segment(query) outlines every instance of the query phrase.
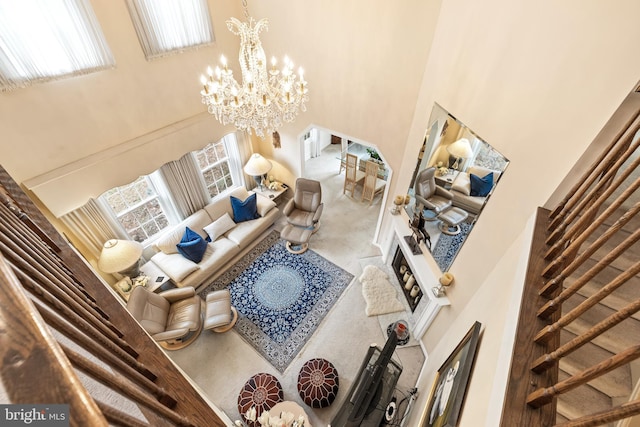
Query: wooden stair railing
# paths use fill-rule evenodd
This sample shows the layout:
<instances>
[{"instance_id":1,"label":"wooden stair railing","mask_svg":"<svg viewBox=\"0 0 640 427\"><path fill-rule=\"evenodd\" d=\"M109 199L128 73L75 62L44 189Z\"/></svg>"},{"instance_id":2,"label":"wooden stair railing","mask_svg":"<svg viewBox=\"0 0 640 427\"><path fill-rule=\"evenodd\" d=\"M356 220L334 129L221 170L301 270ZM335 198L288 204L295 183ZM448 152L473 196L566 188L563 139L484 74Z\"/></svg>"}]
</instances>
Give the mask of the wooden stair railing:
<instances>
[{"instance_id":1,"label":"wooden stair railing","mask_svg":"<svg viewBox=\"0 0 640 427\"><path fill-rule=\"evenodd\" d=\"M618 111L615 123L624 123L590 167L552 212L540 207L537 215L514 347L510 376L506 392L501 421L503 427L592 426L608 424L640 414L640 401L628 396L626 402L569 419L556 417L556 403L582 386L589 387L608 373L619 368L629 368L629 364L640 358L640 336L625 336L625 342L634 344L620 350L605 349L610 356L575 370L558 382L560 365L565 358L577 357L591 345L605 334L624 333L626 322L639 320L640 294L598 321L582 332L573 334L560 346L560 331L592 313L626 283L636 287L640 276L640 261L636 244L640 241L640 193L640 93L633 93L626 99L631 103ZM579 298L573 309L562 310L563 304L575 296ZM594 278L606 270L606 280Z\"/></svg>"},{"instance_id":2,"label":"wooden stair railing","mask_svg":"<svg viewBox=\"0 0 640 427\"><path fill-rule=\"evenodd\" d=\"M71 426L104 426L111 425L134 426L226 426L219 414L130 315L119 299L95 274L87 264L46 219L6 172L0 166L0 358L0 379L11 404L69 404Z\"/></svg>"}]
</instances>

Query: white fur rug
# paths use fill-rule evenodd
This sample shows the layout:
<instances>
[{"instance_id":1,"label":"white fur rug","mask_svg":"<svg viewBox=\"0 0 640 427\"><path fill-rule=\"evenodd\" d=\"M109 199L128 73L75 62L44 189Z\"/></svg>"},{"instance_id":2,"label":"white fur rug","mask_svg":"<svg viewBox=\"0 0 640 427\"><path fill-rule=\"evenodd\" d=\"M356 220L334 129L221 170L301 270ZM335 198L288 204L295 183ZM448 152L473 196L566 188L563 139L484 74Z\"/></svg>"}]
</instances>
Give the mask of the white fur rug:
<instances>
[{"instance_id":1,"label":"white fur rug","mask_svg":"<svg viewBox=\"0 0 640 427\"><path fill-rule=\"evenodd\" d=\"M372 316L396 312L404 310L404 306L397 298L396 290L389 281L386 273L374 265L368 265L364 267L363 272L359 279L362 285L362 292L367 305L365 312L368 316Z\"/></svg>"}]
</instances>

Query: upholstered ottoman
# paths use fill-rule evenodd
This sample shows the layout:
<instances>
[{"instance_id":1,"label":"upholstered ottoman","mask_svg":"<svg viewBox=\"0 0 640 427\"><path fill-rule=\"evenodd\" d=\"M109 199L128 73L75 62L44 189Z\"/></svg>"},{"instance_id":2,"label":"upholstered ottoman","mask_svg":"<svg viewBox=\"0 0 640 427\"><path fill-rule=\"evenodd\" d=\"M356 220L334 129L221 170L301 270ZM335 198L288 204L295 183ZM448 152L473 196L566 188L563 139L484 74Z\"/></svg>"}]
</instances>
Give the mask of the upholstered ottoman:
<instances>
[{"instance_id":1,"label":"upholstered ottoman","mask_svg":"<svg viewBox=\"0 0 640 427\"><path fill-rule=\"evenodd\" d=\"M236 309L231 304L230 290L226 289L219 290L209 293L206 298L206 309L205 314L204 329L208 329L220 333L229 331L234 327L238 319L238 314Z\"/></svg>"},{"instance_id":2,"label":"upholstered ottoman","mask_svg":"<svg viewBox=\"0 0 640 427\"><path fill-rule=\"evenodd\" d=\"M269 410L276 404L284 400L282 387L276 377L267 373L260 373L251 377L244 385L238 397L238 410L241 416L247 421L245 415L250 408L255 407L256 413L256 418L260 416L262 412Z\"/></svg>"},{"instance_id":3,"label":"upholstered ottoman","mask_svg":"<svg viewBox=\"0 0 640 427\"><path fill-rule=\"evenodd\" d=\"M297 386L299 394L304 403L314 408L322 408L330 406L335 399L337 395L339 387L339 378L338 373L334 366L327 360L320 358L316 358L308 361L303 365L299 373Z\"/></svg>"},{"instance_id":4,"label":"upholstered ottoman","mask_svg":"<svg viewBox=\"0 0 640 427\"><path fill-rule=\"evenodd\" d=\"M457 207L452 207L438 215L437 219L441 220L440 229L444 234L452 235L456 235L460 233L461 229L459 225L461 223L468 217L468 213L464 210Z\"/></svg>"},{"instance_id":5,"label":"upholstered ottoman","mask_svg":"<svg viewBox=\"0 0 640 427\"><path fill-rule=\"evenodd\" d=\"M287 240L286 247L289 252L295 254L300 254L305 252L308 248L308 242L313 232L313 228L307 228L291 225L293 224L287 224L280 233L282 239Z\"/></svg>"}]
</instances>

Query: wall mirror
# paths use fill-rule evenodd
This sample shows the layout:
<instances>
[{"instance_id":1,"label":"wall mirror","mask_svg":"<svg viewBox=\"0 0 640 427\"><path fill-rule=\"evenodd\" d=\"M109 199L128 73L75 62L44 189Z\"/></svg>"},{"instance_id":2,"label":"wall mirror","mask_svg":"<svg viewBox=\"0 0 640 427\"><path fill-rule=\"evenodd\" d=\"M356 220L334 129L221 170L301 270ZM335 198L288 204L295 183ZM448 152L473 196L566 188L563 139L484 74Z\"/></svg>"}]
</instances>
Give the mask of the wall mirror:
<instances>
[{"instance_id":1,"label":"wall mirror","mask_svg":"<svg viewBox=\"0 0 640 427\"><path fill-rule=\"evenodd\" d=\"M448 271L507 167L509 161L489 144L440 106L435 104L432 112L408 192L410 201L405 208L410 218L422 212L425 228L431 239L431 253L442 272Z\"/></svg>"}]
</instances>

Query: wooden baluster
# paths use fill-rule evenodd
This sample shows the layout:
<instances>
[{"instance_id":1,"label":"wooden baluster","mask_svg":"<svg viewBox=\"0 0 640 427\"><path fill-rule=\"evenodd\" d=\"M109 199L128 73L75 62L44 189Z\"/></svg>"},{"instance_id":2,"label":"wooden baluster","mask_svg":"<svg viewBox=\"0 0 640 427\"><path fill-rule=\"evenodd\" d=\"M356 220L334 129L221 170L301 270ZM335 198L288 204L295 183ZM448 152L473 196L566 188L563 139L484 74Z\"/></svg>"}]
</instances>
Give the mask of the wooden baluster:
<instances>
[{"instance_id":1,"label":"wooden baluster","mask_svg":"<svg viewBox=\"0 0 640 427\"><path fill-rule=\"evenodd\" d=\"M561 359L592 340L606 331L617 325L640 310L640 299L638 299L598 323L586 332L574 338L554 351L546 354L537 359L534 363L531 369L536 373L540 373L548 369Z\"/></svg>"},{"instance_id":2,"label":"wooden baluster","mask_svg":"<svg viewBox=\"0 0 640 427\"><path fill-rule=\"evenodd\" d=\"M29 274L27 275L38 282L38 287L46 290L48 294L70 307L88 321L96 325L100 328L108 329L121 338L123 335L112 323L104 319L82 300L78 301L51 282L49 277L48 277L30 263L20 256L25 254L19 248L16 254L5 245L1 234L0 236L0 249L16 269Z\"/></svg>"},{"instance_id":3,"label":"wooden baluster","mask_svg":"<svg viewBox=\"0 0 640 427\"><path fill-rule=\"evenodd\" d=\"M90 351L93 355L99 358L113 368L119 370L127 380L135 384L155 396L159 402L168 407L171 408L175 407L177 401L165 391L166 390L158 386L150 380L139 373L122 361L95 345L90 344L82 347L86 350ZM81 342L81 344L88 344L85 342ZM63 344L60 345L65 348Z\"/></svg>"},{"instance_id":4,"label":"wooden baluster","mask_svg":"<svg viewBox=\"0 0 640 427\"><path fill-rule=\"evenodd\" d=\"M56 243L35 223L31 219L28 215L9 193L7 189L2 185L0 188L0 203L8 208L34 233L54 251L59 252L60 250Z\"/></svg>"},{"instance_id":5,"label":"wooden baluster","mask_svg":"<svg viewBox=\"0 0 640 427\"><path fill-rule=\"evenodd\" d=\"M621 255L632 246L640 239L640 229L629 236L621 243L606 255L594 266L565 289L556 297L544 305L538 312L538 317L545 318L560 308L562 303L586 284L601 271L610 265L617 257ZM586 261L589 259L592 254L604 244L604 241L608 240L609 235L606 233L601 236L558 275L544 285L540 292L540 296L546 296L557 289L563 281ZM629 212L636 211L640 211L640 202Z\"/></svg>"},{"instance_id":6,"label":"wooden baluster","mask_svg":"<svg viewBox=\"0 0 640 427\"><path fill-rule=\"evenodd\" d=\"M13 272L0 253L0 361L0 376L10 403L29 403L40 402L70 404L71 426L107 426L107 422L101 414L99 409L80 381L42 319L37 314Z\"/></svg>"},{"instance_id":7,"label":"wooden baluster","mask_svg":"<svg viewBox=\"0 0 640 427\"><path fill-rule=\"evenodd\" d=\"M564 423L558 424L553 427L585 427L600 426L640 414L640 400L629 401L611 409L602 411L575 419Z\"/></svg>"},{"instance_id":8,"label":"wooden baluster","mask_svg":"<svg viewBox=\"0 0 640 427\"><path fill-rule=\"evenodd\" d=\"M28 227L18 219L9 211L4 206L0 205L0 217L4 220L11 235L15 237L15 241L25 243L21 246L32 248L40 254L44 258L54 265L57 271L65 277L87 298L95 303L95 298L86 292L83 285L74 278L72 273L67 267L57 254L52 251L45 243L34 235Z\"/></svg>"},{"instance_id":9,"label":"wooden baluster","mask_svg":"<svg viewBox=\"0 0 640 427\"><path fill-rule=\"evenodd\" d=\"M12 259L24 259L29 266L29 270L36 271L39 276L47 279L45 284L49 284L59 292L64 294L93 314L104 319L108 319L108 316L97 306L93 300L89 300L79 290L65 273L58 269L56 265L40 255L31 247L24 245L19 245L20 237L14 235L6 228L5 224L0 223L0 241L6 246L2 246L16 254Z\"/></svg>"},{"instance_id":10,"label":"wooden baluster","mask_svg":"<svg viewBox=\"0 0 640 427\"><path fill-rule=\"evenodd\" d=\"M107 328L100 322L89 322L67 306L63 304L42 287L34 280L19 269L14 269L15 273L19 278L24 286L29 289L48 306L61 315L72 321L74 325L94 337L101 335L110 340L124 351L134 357L138 357L138 353L125 341L121 337L117 336L114 332Z\"/></svg>"},{"instance_id":11,"label":"wooden baluster","mask_svg":"<svg viewBox=\"0 0 640 427\"><path fill-rule=\"evenodd\" d=\"M113 342L100 335L93 338L82 333L69 323L58 316L54 315L38 300L34 298L33 302L35 306L47 323L72 340L93 353L105 360L111 361L112 364L125 364L130 367L149 380L154 381L157 379L157 375L148 370L145 365L141 363L120 348L114 345Z\"/></svg>"},{"instance_id":12,"label":"wooden baluster","mask_svg":"<svg viewBox=\"0 0 640 427\"><path fill-rule=\"evenodd\" d=\"M547 239L547 244L551 244L552 240L554 241L553 246L549 249L545 255L545 259L549 260L556 256L573 238L576 235L588 225L596 215L599 210L613 193L624 184L625 179L629 177L640 164L640 158L637 158L616 177L616 174L626 159L632 156L640 145L640 139L628 151L623 158L619 159L615 166L608 171L591 192L596 198L585 198L582 205L568 215L566 219L567 223L572 223L580 214L580 218L571 226L571 228L556 239L552 239L551 236ZM625 198L618 197L615 202L620 204L635 191L625 191ZM637 181L632 185L638 185Z\"/></svg>"},{"instance_id":13,"label":"wooden baluster","mask_svg":"<svg viewBox=\"0 0 640 427\"><path fill-rule=\"evenodd\" d=\"M619 274L615 279L563 316L556 322L546 327L539 332L533 340L537 343L543 343L549 340L555 332L566 326L586 312L589 309L597 304L614 290L626 282L640 272L640 260L633 265L633 266Z\"/></svg>"},{"instance_id":14,"label":"wooden baluster","mask_svg":"<svg viewBox=\"0 0 640 427\"><path fill-rule=\"evenodd\" d=\"M608 358L601 362L549 387L539 389L530 394L527 399L527 404L535 408L551 403L556 396L567 392L573 389L607 373L640 357L640 345L636 345Z\"/></svg>"},{"instance_id":15,"label":"wooden baluster","mask_svg":"<svg viewBox=\"0 0 640 427\"><path fill-rule=\"evenodd\" d=\"M73 350L61 344L61 346L64 352L74 366L108 387L121 393L136 402L149 408L159 413L173 422L181 426L190 426L192 425L188 419L173 411L160 402L138 388L121 376L111 373L100 366L90 361Z\"/></svg>"},{"instance_id":16,"label":"wooden baluster","mask_svg":"<svg viewBox=\"0 0 640 427\"><path fill-rule=\"evenodd\" d=\"M96 401L98 406L107 420L114 425L132 427L149 427L148 423L141 420L114 408L111 406L99 401Z\"/></svg>"},{"instance_id":17,"label":"wooden baluster","mask_svg":"<svg viewBox=\"0 0 640 427\"><path fill-rule=\"evenodd\" d=\"M560 255L554 254L554 258L543 272L543 277L548 278L564 265L571 255L575 254L580 247L598 227L602 225L608 217L612 215L640 186L640 178L637 178L633 183L620 194L580 235L578 235ZM631 174L632 170L625 170L616 180L616 186L612 186L603 194L601 198L588 209L584 216L574 224L568 234L572 234L572 231L585 226L591 221L591 213L597 212L609 195L615 191L617 187L623 183L625 178ZM624 223L620 224L617 221L611 228L617 227L621 228ZM636 168L640 163L640 156L634 162ZM628 216L624 216L619 219L625 218L627 221L632 219L633 215ZM546 252L545 259L549 260L549 256L550 252ZM563 238L560 242L568 243L570 241ZM609 230L607 233L612 234Z\"/></svg>"},{"instance_id":18,"label":"wooden baluster","mask_svg":"<svg viewBox=\"0 0 640 427\"><path fill-rule=\"evenodd\" d=\"M632 141L633 137L640 127L640 111L637 111L625 124L618 132L611 142L599 155L595 162L593 162L585 174L576 183L563 199L549 215L550 221L548 231L552 232L557 229L562 229L567 228L561 225L566 216L583 197L588 190L593 184L607 169L610 165L612 160L618 158L621 153L625 152ZM579 207L576 211L582 210Z\"/></svg>"}]
</instances>

